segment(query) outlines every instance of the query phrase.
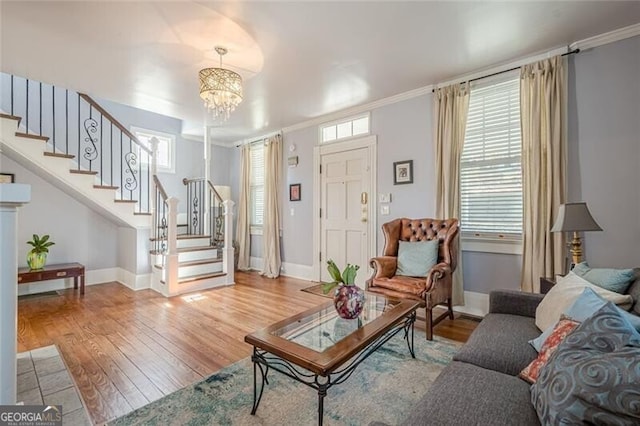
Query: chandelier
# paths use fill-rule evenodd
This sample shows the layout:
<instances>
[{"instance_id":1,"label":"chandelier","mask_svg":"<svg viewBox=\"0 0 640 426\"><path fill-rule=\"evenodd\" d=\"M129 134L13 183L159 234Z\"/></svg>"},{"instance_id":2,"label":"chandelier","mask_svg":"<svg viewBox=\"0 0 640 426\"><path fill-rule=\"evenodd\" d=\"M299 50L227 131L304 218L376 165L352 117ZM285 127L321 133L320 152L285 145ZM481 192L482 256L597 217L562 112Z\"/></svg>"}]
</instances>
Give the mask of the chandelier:
<instances>
[{"instance_id":1,"label":"chandelier","mask_svg":"<svg viewBox=\"0 0 640 426\"><path fill-rule=\"evenodd\" d=\"M200 91L200 96L203 100L206 108L213 113L214 118L223 117L226 121L242 100L242 79L239 74L230 70L222 68L222 56L228 52L226 48L222 47L215 47L215 51L220 55L220 68L205 68L199 71Z\"/></svg>"}]
</instances>

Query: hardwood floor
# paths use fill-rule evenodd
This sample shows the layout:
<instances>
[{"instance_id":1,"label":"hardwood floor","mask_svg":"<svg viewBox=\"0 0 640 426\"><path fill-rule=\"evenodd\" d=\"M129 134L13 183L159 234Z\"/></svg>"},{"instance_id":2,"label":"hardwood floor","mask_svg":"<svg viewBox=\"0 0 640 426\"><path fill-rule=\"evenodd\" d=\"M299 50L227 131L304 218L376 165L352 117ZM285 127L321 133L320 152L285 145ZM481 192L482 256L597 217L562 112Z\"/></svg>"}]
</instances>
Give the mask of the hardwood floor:
<instances>
[{"instance_id":1,"label":"hardwood floor","mask_svg":"<svg viewBox=\"0 0 640 426\"><path fill-rule=\"evenodd\" d=\"M300 291L312 283L284 277L274 280L262 278L257 273L237 273L235 286L165 298L151 290L133 291L118 283L107 283L88 287L84 296L80 296L78 291L68 290L60 294L20 299L18 303L18 348L20 352L53 344L57 345L79 389L93 422L102 424L205 377L222 368L250 355L251 347L243 342L245 335L279 320L327 301L323 297ZM437 335L464 342L476 326L476 321L459 318L454 321L445 320L434 329ZM417 338L424 337L424 320L416 322Z\"/></svg>"}]
</instances>

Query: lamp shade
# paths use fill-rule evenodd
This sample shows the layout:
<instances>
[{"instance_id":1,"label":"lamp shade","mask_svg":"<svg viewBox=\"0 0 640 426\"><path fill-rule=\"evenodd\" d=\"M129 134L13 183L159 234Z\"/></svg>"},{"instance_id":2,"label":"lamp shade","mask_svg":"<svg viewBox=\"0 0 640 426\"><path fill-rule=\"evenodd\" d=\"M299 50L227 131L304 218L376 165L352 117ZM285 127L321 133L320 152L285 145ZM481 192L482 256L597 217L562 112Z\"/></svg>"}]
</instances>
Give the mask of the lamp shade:
<instances>
[{"instance_id":1,"label":"lamp shade","mask_svg":"<svg viewBox=\"0 0 640 426\"><path fill-rule=\"evenodd\" d=\"M557 217L553 226L550 232L567 232L590 231L602 231L602 228L596 223L588 209L587 204L583 202L581 203L573 203L561 204L559 208Z\"/></svg>"}]
</instances>

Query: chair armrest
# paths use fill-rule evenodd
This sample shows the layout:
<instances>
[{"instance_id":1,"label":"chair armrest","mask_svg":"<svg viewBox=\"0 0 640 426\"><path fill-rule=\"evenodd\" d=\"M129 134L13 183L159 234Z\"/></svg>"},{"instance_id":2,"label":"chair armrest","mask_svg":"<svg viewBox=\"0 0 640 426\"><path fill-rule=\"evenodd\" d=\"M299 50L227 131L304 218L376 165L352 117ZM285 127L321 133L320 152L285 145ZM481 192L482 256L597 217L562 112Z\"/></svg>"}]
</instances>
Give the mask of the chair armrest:
<instances>
[{"instance_id":1,"label":"chair armrest","mask_svg":"<svg viewBox=\"0 0 640 426\"><path fill-rule=\"evenodd\" d=\"M535 313L537 307L544 297L544 295L510 290L499 290L490 292L490 300L489 313L499 313L525 316L535 318Z\"/></svg>"},{"instance_id":2,"label":"chair armrest","mask_svg":"<svg viewBox=\"0 0 640 426\"><path fill-rule=\"evenodd\" d=\"M394 276L397 268L397 258L392 256L382 256L370 259L370 265L373 269L373 273L370 279L377 278L390 278Z\"/></svg>"},{"instance_id":3,"label":"chair armrest","mask_svg":"<svg viewBox=\"0 0 640 426\"><path fill-rule=\"evenodd\" d=\"M431 288L432 284L434 284L445 277L452 274L451 266L445 262L441 262L433 266L429 271L427 275L427 283L426 288Z\"/></svg>"}]
</instances>

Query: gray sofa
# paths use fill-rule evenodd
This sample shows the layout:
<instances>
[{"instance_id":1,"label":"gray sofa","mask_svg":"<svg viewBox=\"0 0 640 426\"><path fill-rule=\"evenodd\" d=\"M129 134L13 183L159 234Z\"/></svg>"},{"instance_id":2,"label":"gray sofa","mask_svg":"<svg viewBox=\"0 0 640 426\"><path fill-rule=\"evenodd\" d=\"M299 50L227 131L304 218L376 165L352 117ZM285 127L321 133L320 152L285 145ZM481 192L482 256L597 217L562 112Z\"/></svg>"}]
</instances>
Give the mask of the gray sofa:
<instances>
[{"instance_id":1,"label":"gray sofa","mask_svg":"<svg viewBox=\"0 0 640 426\"><path fill-rule=\"evenodd\" d=\"M504 425L541 425L531 402L530 385L516 375L536 357L537 353L528 342L541 334L534 322L536 308L545 295L508 291L493 291L490 295L490 307L489 312L451 362L442 372L405 420L402 425L489 425L493 426ZM634 300L633 313L640 314L640 269L637 269L635 283L628 289Z\"/></svg>"}]
</instances>

